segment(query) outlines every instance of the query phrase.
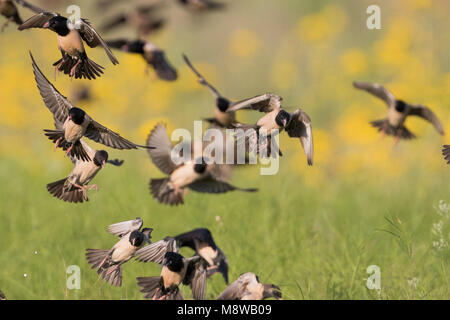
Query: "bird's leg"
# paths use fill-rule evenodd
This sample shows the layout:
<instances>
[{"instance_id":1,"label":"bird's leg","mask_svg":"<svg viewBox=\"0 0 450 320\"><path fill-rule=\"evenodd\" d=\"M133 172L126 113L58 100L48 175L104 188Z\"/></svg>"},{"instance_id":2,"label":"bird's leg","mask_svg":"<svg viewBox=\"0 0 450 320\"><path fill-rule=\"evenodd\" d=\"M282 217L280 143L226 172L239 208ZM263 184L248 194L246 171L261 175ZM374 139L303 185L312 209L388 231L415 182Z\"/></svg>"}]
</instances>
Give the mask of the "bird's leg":
<instances>
[{"instance_id":1,"label":"bird's leg","mask_svg":"<svg viewBox=\"0 0 450 320\"><path fill-rule=\"evenodd\" d=\"M81 61L81 60L82 59L78 58L76 63L72 68L70 72L70 76L72 79L75 75L76 70L79 65L80 65Z\"/></svg>"},{"instance_id":2,"label":"bird's leg","mask_svg":"<svg viewBox=\"0 0 450 320\"><path fill-rule=\"evenodd\" d=\"M152 300L156 300L157 295L160 289L161 288L157 288L153 297Z\"/></svg>"},{"instance_id":3,"label":"bird's leg","mask_svg":"<svg viewBox=\"0 0 450 320\"><path fill-rule=\"evenodd\" d=\"M387 129L387 122L384 122L382 128L382 137L383 139L386 135Z\"/></svg>"},{"instance_id":4,"label":"bird's leg","mask_svg":"<svg viewBox=\"0 0 450 320\"><path fill-rule=\"evenodd\" d=\"M99 268L103 268L102 267L105 263L108 257L108 255L105 256L105 257L101 262L98 268L101 269Z\"/></svg>"},{"instance_id":5,"label":"bird's leg","mask_svg":"<svg viewBox=\"0 0 450 320\"><path fill-rule=\"evenodd\" d=\"M86 186L81 186L77 184L74 184L74 186L80 189L81 190L82 190L84 200L88 201L86 200L88 199L87 196Z\"/></svg>"},{"instance_id":6,"label":"bird's leg","mask_svg":"<svg viewBox=\"0 0 450 320\"><path fill-rule=\"evenodd\" d=\"M57 139L54 146L54 150L56 150L58 148L60 141L61 143L62 137L61 137Z\"/></svg>"},{"instance_id":7,"label":"bird's leg","mask_svg":"<svg viewBox=\"0 0 450 320\"><path fill-rule=\"evenodd\" d=\"M167 295L164 295L159 298L156 300L164 300L165 299Z\"/></svg>"},{"instance_id":8,"label":"bird's leg","mask_svg":"<svg viewBox=\"0 0 450 320\"><path fill-rule=\"evenodd\" d=\"M73 147L73 144L71 144L71 145L67 150L66 155L69 155Z\"/></svg>"},{"instance_id":9,"label":"bird's leg","mask_svg":"<svg viewBox=\"0 0 450 320\"><path fill-rule=\"evenodd\" d=\"M397 133L395 137L394 147L396 147L398 145L400 138L400 137Z\"/></svg>"},{"instance_id":10,"label":"bird's leg","mask_svg":"<svg viewBox=\"0 0 450 320\"><path fill-rule=\"evenodd\" d=\"M106 275L108 275L114 272L118 269L118 267L120 266L116 265L115 266L111 268L107 271Z\"/></svg>"},{"instance_id":11,"label":"bird's leg","mask_svg":"<svg viewBox=\"0 0 450 320\"><path fill-rule=\"evenodd\" d=\"M2 26L0 30L0 32L3 32L6 27L7 27L9 23L13 21L13 17L10 17Z\"/></svg>"}]
</instances>

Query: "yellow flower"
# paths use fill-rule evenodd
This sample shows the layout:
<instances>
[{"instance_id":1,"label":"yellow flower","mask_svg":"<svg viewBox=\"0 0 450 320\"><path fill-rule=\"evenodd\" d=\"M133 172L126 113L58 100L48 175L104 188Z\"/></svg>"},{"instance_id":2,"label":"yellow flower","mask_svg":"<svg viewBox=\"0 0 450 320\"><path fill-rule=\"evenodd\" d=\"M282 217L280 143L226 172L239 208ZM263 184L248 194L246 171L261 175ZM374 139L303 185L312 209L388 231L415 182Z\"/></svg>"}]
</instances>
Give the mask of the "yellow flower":
<instances>
[{"instance_id":1,"label":"yellow flower","mask_svg":"<svg viewBox=\"0 0 450 320\"><path fill-rule=\"evenodd\" d=\"M354 48L350 49L340 56L339 60L341 65L345 72L349 74L349 75L353 75L358 74L364 72L367 68L367 60L365 54L359 49Z\"/></svg>"},{"instance_id":2,"label":"yellow flower","mask_svg":"<svg viewBox=\"0 0 450 320\"><path fill-rule=\"evenodd\" d=\"M278 61L273 65L271 77L271 80L274 86L281 90L285 90L291 88L295 83L295 81L298 75L298 70L299 66L293 62L287 61Z\"/></svg>"}]
</instances>

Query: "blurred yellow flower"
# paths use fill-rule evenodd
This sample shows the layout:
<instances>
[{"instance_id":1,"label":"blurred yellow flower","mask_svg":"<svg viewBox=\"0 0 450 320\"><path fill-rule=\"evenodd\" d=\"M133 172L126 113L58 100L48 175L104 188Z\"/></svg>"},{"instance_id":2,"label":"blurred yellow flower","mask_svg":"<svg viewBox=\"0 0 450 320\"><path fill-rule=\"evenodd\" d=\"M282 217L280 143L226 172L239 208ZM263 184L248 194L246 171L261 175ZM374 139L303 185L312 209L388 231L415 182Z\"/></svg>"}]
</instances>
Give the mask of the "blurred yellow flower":
<instances>
[{"instance_id":1,"label":"blurred yellow flower","mask_svg":"<svg viewBox=\"0 0 450 320\"><path fill-rule=\"evenodd\" d=\"M271 81L274 86L278 89L282 90L286 90L292 87L295 83L295 81L298 75L298 70L299 66L291 61L276 61L272 68L271 77Z\"/></svg>"},{"instance_id":2,"label":"blurred yellow flower","mask_svg":"<svg viewBox=\"0 0 450 320\"><path fill-rule=\"evenodd\" d=\"M246 29L239 29L234 31L230 37L229 43L230 53L235 56L243 58L250 58L254 57L262 46L262 42L259 37L254 31Z\"/></svg>"},{"instance_id":3,"label":"blurred yellow flower","mask_svg":"<svg viewBox=\"0 0 450 320\"><path fill-rule=\"evenodd\" d=\"M350 75L358 74L366 71L367 67L367 60L365 54L359 49L353 48L348 50L343 54L340 57L339 61L344 71Z\"/></svg>"},{"instance_id":4,"label":"blurred yellow flower","mask_svg":"<svg viewBox=\"0 0 450 320\"><path fill-rule=\"evenodd\" d=\"M342 9L335 5L328 5L322 9L319 13L306 15L307 16L302 17L298 25L298 33L301 38L311 42L316 42L326 40L335 36L344 30L347 22L347 18L346 14Z\"/></svg>"}]
</instances>

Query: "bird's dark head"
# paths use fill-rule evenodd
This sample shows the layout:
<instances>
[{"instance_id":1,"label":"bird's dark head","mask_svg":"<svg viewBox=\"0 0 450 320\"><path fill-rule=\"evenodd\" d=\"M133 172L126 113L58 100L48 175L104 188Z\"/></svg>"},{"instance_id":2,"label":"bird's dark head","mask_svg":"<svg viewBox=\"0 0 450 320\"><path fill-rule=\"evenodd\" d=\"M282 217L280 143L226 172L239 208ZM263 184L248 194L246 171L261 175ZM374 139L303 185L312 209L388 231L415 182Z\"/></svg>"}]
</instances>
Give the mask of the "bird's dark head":
<instances>
[{"instance_id":1,"label":"bird's dark head","mask_svg":"<svg viewBox=\"0 0 450 320\"><path fill-rule=\"evenodd\" d=\"M68 27L68 19L64 17L58 15L58 16L53 17L43 25L43 28L47 28L55 32L59 35L61 36L65 36L71 31Z\"/></svg>"},{"instance_id":2,"label":"bird's dark head","mask_svg":"<svg viewBox=\"0 0 450 320\"><path fill-rule=\"evenodd\" d=\"M123 50L128 52L135 53L143 54L144 52L145 41L140 40L136 40L123 46Z\"/></svg>"},{"instance_id":3,"label":"bird's dark head","mask_svg":"<svg viewBox=\"0 0 450 320\"><path fill-rule=\"evenodd\" d=\"M263 299L272 298L274 298L278 300L282 300L282 296L281 289L277 286L273 284L264 284L263 297Z\"/></svg>"},{"instance_id":4,"label":"bird's dark head","mask_svg":"<svg viewBox=\"0 0 450 320\"><path fill-rule=\"evenodd\" d=\"M80 125L82 124L85 118L86 113L83 110L76 107L72 107L69 111L69 119L75 123L75 124Z\"/></svg>"},{"instance_id":5,"label":"bird's dark head","mask_svg":"<svg viewBox=\"0 0 450 320\"><path fill-rule=\"evenodd\" d=\"M203 174L206 170L207 165L204 158L201 158L201 161L196 161L194 165L194 171L199 174Z\"/></svg>"},{"instance_id":6,"label":"bird's dark head","mask_svg":"<svg viewBox=\"0 0 450 320\"><path fill-rule=\"evenodd\" d=\"M277 115L275 119L276 124L283 128L288 124L291 118L291 117L290 113L282 109L281 109L279 113Z\"/></svg>"},{"instance_id":7,"label":"bird's dark head","mask_svg":"<svg viewBox=\"0 0 450 320\"><path fill-rule=\"evenodd\" d=\"M227 99L222 97L218 97L216 100L216 105L218 109L222 112L226 112L230 105L230 101Z\"/></svg>"},{"instance_id":8,"label":"bird's dark head","mask_svg":"<svg viewBox=\"0 0 450 320\"><path fill-rule=\"evenodd\" d=\"M174 252L167 252L164 257L163 262L163 266L165 266L171 271L176 272L180 272L183 268L184 267L183 258L184 257L179 254Z\"/></svg>"},{"instance_id":9,"label":"bird's dark head","mask_svg":"<svg viewBox=\"0 0 450 320\"><path fill-rule=\"evenodd\" d=\"M400 100L396 100L395 108L397 112L403 113L405 111L406 107L406 103L404 101Z\"/></svg>"},{"instance_id":10,"label":"bird's dark head","mask_svg":"<svg viewBox=\"0 0 450 320\"><path fill-rule=\"evenodd\" d=\"M135 230L130 234L129 241L134 247L138 247L141 246L144 240L144 235L139 230Z\"/></svg>"},{"instance_id":11,"label":"bird's dark head","mask_svg":"<svg viewBox=\"0 0 450 320\"><path fill-rule=\"evenodd\" d=\"M108 153L104 150L100 150L95 153L95 155L93 161L96 166L101 167L103 168L106 163L106 162L108 159Z\"/></svg>"}]
</instances>

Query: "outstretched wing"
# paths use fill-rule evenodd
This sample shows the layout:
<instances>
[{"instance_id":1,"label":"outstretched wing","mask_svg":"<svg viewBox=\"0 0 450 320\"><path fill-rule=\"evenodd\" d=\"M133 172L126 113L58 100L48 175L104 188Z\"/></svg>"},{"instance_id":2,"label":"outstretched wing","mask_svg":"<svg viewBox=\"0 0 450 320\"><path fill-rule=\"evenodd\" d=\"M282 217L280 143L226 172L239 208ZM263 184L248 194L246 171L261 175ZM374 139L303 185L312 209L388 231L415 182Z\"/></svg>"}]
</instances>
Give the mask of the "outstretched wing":
<instances>
[{"instance_id":1,"label":"outstretched wing","mask_svg":"<svg viewBox=\"0 0 450 320\"><path fill-rule=\"evenodd\" d=\"M162 264L164 257L167 252L178 252L178 247L175 238L171 237L166 237L165 239L155 242L151 244L136 251L135 255L137 260L141 262L153 262L158 264Z\"/></svg>"},{"instance_id":2,"label":"outstretched wing","mask_svg":"<svg viewBox=\"0 0 450 320\"><path fill-rule=\"evenodd\" d=\"M79 31L81 36L86 43L92 48L94 48L100 45L104 48L109 58L114 65L118 64L119 63L117 59L112 52L106 43L97 32L90 24L86 19L81 19L80 22L80 29Z\"/></svg>"},{"instance_id":3,"label":"outstretched wing","mask_svg":"<svg viewBox=\"0 0 450 320\"><path fill-rule=\"evenodd\" d=\"M90 123L86 129L85 136L97 142L116 149L137 149L138 147L142 148L146 148L148 149L153 147L138 145L122 137L117 133L116 133L97 122L91 119Z\"/></svg>"},{"instance_id":4,"label":"outstretched wing","mask_svg":"<svg viewBox=\"0 0 450 320\"><path fill-rule=\"evenodd\" d=\"M202 193L213 193L215 194L224 193L237 190L247 192L255 192L258 190L254 188L243 189L243 188L236 187L228 183L221 181L216 180L212 177L208 177L203 179L198 180L192 183L187 186L191 190Z\"/></svg>"},{"instance_id":5,"label":"outstretched wing","mask_svg":"<svg viewBox=\"0 0 450 320\"><path fill-rule=\"evenodd\" d=\"M437 131L442 135L444 135L444 131L441 123L437 117L431 109L422 105L410 105L411 109L410 110L410 114L418 116L428 121L433 124Z\"/></svg>"},{"instance_id":6,"label":"outstretched wing","mask_svg":"<svg viewBox=\"0 0 450 320\"><path fill-rule=\"evenodd\" d=\"M32 64L36 82L37 82L37 86L43 99L45 104L52 113L54 117L55 126L57 129L61 129L63 124L67 118L70 110L74 106L68 101L66 97L59 93L57 89L53 86L43 74L37 65L30 51L30 56L32 60Z\"/></svg>"},{"instance_id":7,"label":"outstretched wing","mask_svg":"<svg viewBox=\"0 0 450 320\"><path fill-rule=\"evenodd\" d=\"M33 28L43 28L46 23L52 18L58 16L58 15L59 14L50 12L43 11L31 17L18 27L18 30L23 30Z\"/></svg>"},{"instance_id":8,"label":"outstretched wing","mask_svg":"<svg viewBox=\"0 0 450 320\"><path fill-rule=\"evenodd\" d=\"M313 165L313 139L312 135L311 122L309 117L306 113L299 109L298 109L293 113L291 115L291 119L285 129L290 137L295 137L300 138L301 143L303 147L305 153L307 157L308 165Z\"/></svg>"},{"instance_id":9,"label":"outstretched wing","mask_svg":"<svg viewBox=\"0 0 450 320\"><path fill-rule=\"evenodd\" d=\"M238 110L245 109L256 110L262 112L269 112L281 108L282 97L278 95L271 93L268 93L234 103L228 108L227 112L234 112Z\"/></svg>"},{"instance_id":10,"label":"outstretched wing","mask_svg":"<svg viewBox=\"0 0 450 320\"><path fill-rule=\"evenodd\" d=\"M447 164L450 164L450 145L444 145L443 148L442 153L444 157L444 159L448 161Z\"/></svg>"},{"instance_id":11,"label":"outstretched wing","mask_svg":"<svg viewBox=\"0 0 450 320\"><path fill-rule=\"evenodd\" d=\"M391 107L395 106L395 102L396 100L394 95L388 90L384 87L377 83L374 83L362 81L354 81L353 84L354 87L360 89L364 90L381 99L389 106L387 107Z\"/></svg>"},{"instance_id":12,"label":"outstretched wing","mask_svg":"<svg viewBox=\"0 0 450 320\"><path fill-rule=\"evenodd\" d=\"M187 259L187 268L185 277L183 281L185 285L189 284L191 288L194 300L204 300L205 296L206 288L206 279L207 271L206 273L207 262L201 257L197 255Z\"/></svg>"},{"instance_id":13,"label":"outstretched wing","mask_svg":"<svg viewBox=\"0 0 450 320\"><path fill-rule=\"evenodd\" d=\"M15 0L16 2L17 3L22 6L31 10L36 13L41 13L46 11L24 0Z\"/></svg>"},{"instance_id":14,"label":"outstretched wing","mask_svg":"<svg viewBox=\"0 0 450 320\"><path fill-rule=\"evenodd\" d=\"M208 244L210 246L215 250L217 248L212 236L211 232L208 229L204 228L199 228L191 231L180 234L175 237L180 247L184 247L185 246L189 247L194 250L196 249L195 246L195 241Z\"/></svg>"},{"instance_id":15,"label":"outstretched wing","mask_svg":"<svg viewBox=\"0 0 450 320\"><path fill-rule=\"evenodd\" d=\"M164 173L170 175L178 166L172 160L172 153L173 145L169 139L165 125L159 122L155 127L150 133L147 139L147 146L153 146L156 148L148 151L153 163Z\"/></svg>"},{"instance_id":16,"label":"outstretched wing","mask_svg":"<svg viewBox=\"0 0 450 320\"><path fill-rule=\"evenodd\" d=\"M113 224L107 227L107 232L116 236L121 237L126 234L135 230L140 230L143 224L143 220L142 219L138 217L137 219L131 220L126 221Z\"/></svg>"},{"instance_id":17,"label":"outstretched wing","mask_svg":"<svg viewBox=\"0 0 450 320\"><path fill-rule=\"evenodd\" d=\"M213 94L216 98L219 98L223 96L218 92L216 88L214 87L208 82L206 80L198 71L192 64L188 58L184 53L183 56L182 54L184 60L188 66L197 77L199 83L207 87Z\"/></svg>"}]
</instances>

